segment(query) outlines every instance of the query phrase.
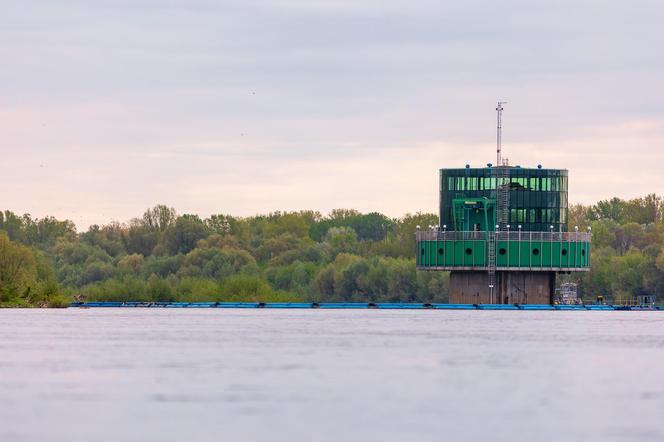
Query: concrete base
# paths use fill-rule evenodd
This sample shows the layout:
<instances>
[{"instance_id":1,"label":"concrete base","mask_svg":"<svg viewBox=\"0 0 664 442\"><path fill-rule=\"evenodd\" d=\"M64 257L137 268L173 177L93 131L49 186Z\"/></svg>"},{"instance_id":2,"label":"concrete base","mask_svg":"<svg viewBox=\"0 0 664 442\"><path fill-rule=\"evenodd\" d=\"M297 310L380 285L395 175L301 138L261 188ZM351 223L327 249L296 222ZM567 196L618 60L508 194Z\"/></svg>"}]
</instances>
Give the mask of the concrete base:
<instances>
[{"instance_id":1,"label":"concrete base","mask_svg":"<svg viewBox=\"0 0 664 442\"><path fill-rule=\"evenodd\" d=\"M450 278L449 302L456 304L487 304L491 303L498 304L551 304L555 290L555 272L497 272L493 299L489 286L489 275L485 272L461 271L451 271Z\"/></svg>"}]
</instances>

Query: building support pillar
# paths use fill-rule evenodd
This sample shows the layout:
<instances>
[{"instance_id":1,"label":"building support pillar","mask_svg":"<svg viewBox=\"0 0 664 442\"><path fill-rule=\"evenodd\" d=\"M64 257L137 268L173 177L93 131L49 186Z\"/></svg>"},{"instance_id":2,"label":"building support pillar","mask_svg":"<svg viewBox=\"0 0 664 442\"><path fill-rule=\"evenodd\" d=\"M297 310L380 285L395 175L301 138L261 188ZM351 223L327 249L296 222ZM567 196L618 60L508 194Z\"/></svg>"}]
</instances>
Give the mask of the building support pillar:
<instances>
[{"instance_id":1,"label":"building support pillar","mask_svg":"<svg viewBox=\"0 0 664 442\"><path fill-rule=\"evenodd\" d=\"M541 272L503 271L496 273L495 303L506 304L552 304L555 289L556 272ZM488 273L478 271L452 271L450 275L449 302L461 304L487 304L491 302L491 293L488 283Z\"/></svg>"}]
</instances>

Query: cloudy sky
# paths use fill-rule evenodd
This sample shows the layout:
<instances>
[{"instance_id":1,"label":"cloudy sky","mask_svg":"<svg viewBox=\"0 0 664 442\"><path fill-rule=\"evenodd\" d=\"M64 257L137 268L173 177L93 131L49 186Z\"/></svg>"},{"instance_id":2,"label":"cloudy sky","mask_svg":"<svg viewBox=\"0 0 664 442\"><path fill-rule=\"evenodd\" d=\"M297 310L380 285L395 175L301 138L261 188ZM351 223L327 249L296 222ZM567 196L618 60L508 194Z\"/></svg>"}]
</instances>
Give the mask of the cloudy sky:
<instances>
[{"instance_id":1,"label":"cloudy sky","mask_svg":"<svg viewBox=\"0 0 664 442\"><path fill-rule=\"evenodd\" d=\"M570 201L589 203L614 196L633 197L664 190L664 3L660 0L454 1L328 0L215 1L209 0L0 0L0 209L73 219L83 230L90 224L129 220L157 202L173 206L181 213L250 215L278 210L353 208L398 216L408 212L437 210L437 168L484 164L495 159L495 101L505 99L504 143L506 154L514 164L570 169Z\"/></svg>"}]
</instances>

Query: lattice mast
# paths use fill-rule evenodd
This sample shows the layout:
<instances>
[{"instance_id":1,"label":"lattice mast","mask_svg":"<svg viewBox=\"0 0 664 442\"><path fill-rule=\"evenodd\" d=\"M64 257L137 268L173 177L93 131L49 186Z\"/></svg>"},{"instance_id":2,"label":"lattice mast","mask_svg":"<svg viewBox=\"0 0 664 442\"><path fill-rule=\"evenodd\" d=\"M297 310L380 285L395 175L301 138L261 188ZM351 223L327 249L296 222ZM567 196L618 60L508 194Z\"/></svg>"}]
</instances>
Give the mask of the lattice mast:
<instances>
[{"instance_id":1,"label":"lattice mast","mask_svg":"<svg viewBox=\"0 0 664 442\"><path fill-rule=\"evenodd\" d=\"M497 157L496 166L502 166L502 118L503 104L507 103L499 101L496 108L497 114Z\"/></svg>"},{"instance_id":2,"label":"lattice mast","mask_svg":"<svg viewBox=\"0 0 664 442\"><path fill-rule=\"evenodd\" d=\"M502 116L503 106L506 102L499 101L496 108L497 114L497 157L496 164L494 168L494 175L496 194L496 230L489 229L488 236L488 266L487 264L491 303L499 302L495 296L498 292L496 285L496 264L497 232L503 230L507 230L508 217L509 211L509 163L507 159L503 160L502 155Z\"/></svg>"},{"instance_id":3,"label":"lattice mast","mask_svg":"<svg viewBox=\"0 0 664 442\"><path fill-rule=\"evenodd\" d=\"M502 157L502 120L503 104L508 103L499 101L496 108L497 114L497 162L495 170L496 172L496 218L497 230L508 230L507 226L509 221L509 198L510 182L509 163L508 159Z\"/></svg>"}]
</instances>

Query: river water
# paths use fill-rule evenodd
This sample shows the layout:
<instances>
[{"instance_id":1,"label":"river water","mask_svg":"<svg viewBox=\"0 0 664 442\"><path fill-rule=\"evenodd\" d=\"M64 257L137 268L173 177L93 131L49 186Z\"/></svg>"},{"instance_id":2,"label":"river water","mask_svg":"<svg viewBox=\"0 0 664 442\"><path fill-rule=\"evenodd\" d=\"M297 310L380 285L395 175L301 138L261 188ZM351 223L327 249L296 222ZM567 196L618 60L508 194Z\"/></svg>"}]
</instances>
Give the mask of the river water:
<instances>
[{"instance_id":1,"label":"river water","mask_svg":"<svg viewBox=\"0 0 664 442\"><path fill-rule=\"evenodd\" d=\"M394 311L367 310L93 309L0 310L0 442L17 441L441 441L664 441L664 312Z\"/></svg>"}]
</instances>

